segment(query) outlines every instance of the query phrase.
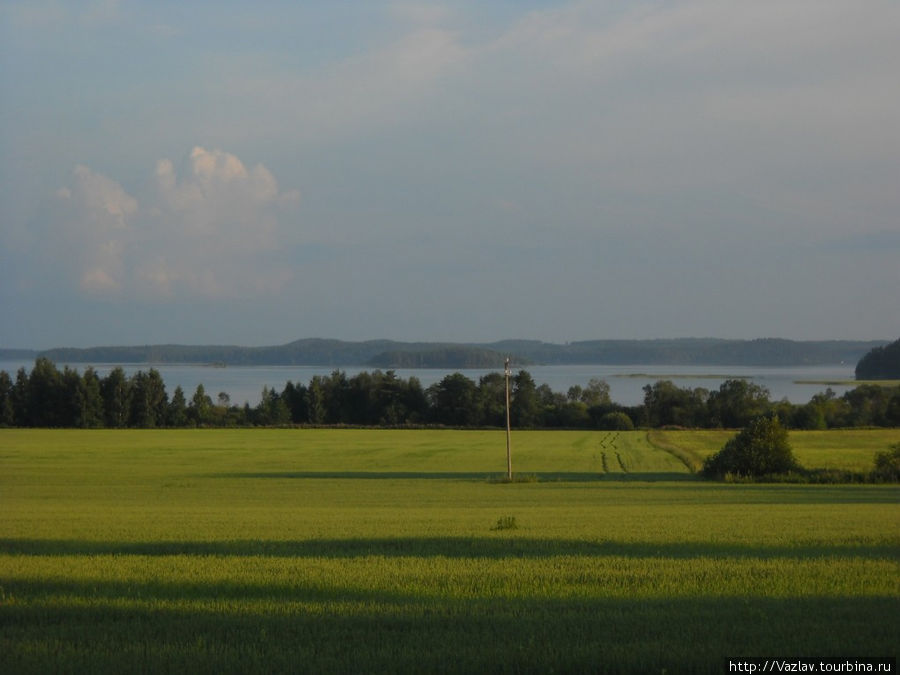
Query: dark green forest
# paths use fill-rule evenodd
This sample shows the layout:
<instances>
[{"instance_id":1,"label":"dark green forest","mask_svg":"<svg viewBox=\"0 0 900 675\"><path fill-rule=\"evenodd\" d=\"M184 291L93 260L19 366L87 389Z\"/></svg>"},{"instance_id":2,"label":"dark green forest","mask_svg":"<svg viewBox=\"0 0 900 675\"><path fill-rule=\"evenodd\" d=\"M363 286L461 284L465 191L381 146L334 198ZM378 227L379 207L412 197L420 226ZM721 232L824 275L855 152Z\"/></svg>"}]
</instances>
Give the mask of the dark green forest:
<instances>
[{"instance_id":1,"label":"dark green forest","mask_svg":"<svg viewBox=\"0 0 900 675\"><path fill-rule=\"evenodd\" d=\"M352 342L329 339L301 339L283 345L262 347L173 345L114 346L81 349L65 348L39 352L24 350L0 350L0 358L15 359L47 358L56 363L211 363L231 365L276 365L363 366L375 368L416 367L445 368L496 367L509 355L519 365L538 364L627 364L787 366L856 363L865 354L886 341L795 341L780 339L730 340L706 338L649 340L595 340L558 344L529 340L507 340L484 344L414 343L379 340Z\"/></svg>"},{"instance_id":2,"label":"dark green forest","mask_svg":"<svg viewBox=\"0 0 900 675\"><path fill-rule=\"evenodd\" d=\"M264 387L259 405L232 405L227 392L206 392L201 384L189 395L177 386L170 396L160 375L154 368L128 376L120 366L101 378L90 366L82 372L67 366L60 371L50 359L40 357L30 372L20 368L14 378L0 370L0 427L146 428L169 427L312 425L500 427L505 425L505 376L499 372L486 374L475 381L457 371L425 389L416 377L400 378L392 370L364 372L349 377L339 369L328 376L314 376L307 384L288 381L280 391ZM900 388L863 384L839 397L829 389L801 405L771 400L767 389L743 379L729 379L715 389L683 388L666 379L645 387L642 405L622 407L610 399L608 383L597 379L560 393L538 384L524 368L511 376L511 422L517 428L585 428L623 430L639 427L741 428L760 415L777 414L786 428L809 429L868 426L900 427Z\"/></svg>"},{"instance_id":3,"label":"dark green forest","mask_svg":"<svg viewBox=\"0 0 900 675\"><path fill-rule=\"evenodd\" d=\"M900 379L900 338L898 340L887 345L875 348L863 356L857 365L855 373L857 380Z\"/></svg>"}]
</instances>

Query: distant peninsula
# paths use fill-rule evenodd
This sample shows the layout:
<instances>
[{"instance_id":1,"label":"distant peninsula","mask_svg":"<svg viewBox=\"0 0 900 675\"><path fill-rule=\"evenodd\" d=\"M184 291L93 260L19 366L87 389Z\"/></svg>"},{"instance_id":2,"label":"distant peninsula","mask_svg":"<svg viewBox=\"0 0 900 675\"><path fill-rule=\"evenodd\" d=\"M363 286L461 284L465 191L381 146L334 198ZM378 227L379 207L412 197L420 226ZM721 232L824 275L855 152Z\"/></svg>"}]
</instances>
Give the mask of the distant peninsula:
<instances>
[{"instance_id":1,"label":"distant peninsula","mask_svg":"<svg viewBox=\"0 0 900 675\"><path fill-rule=\"evenodd\" d=\"M855 372L856 378L858 380L900 379L900 338L898 340L889 344L874 348L863 356L857 365Z\"/></svg>"},{"instance_id":2,"label":"distant peninsula","mask_svg":"<svg viewBox=\"0 0 900 675\"><path fill-rule=\"evenodd\" d=\"M517 366L536 364L555 365L715 365L760 366L809 366L846 363L855 364L868 352L886 345L888 341L796 341L773 338L746 340L690 338L641 340L591 340L560 344L531 340L506 340L489 343L402 342L389 340L347 341L333 339L307 338L276 346L251 347L216 345L176 345L114 346L36 350L0 350L0 360L22 360L43 357L60 364L90 363L205 364L220 366L291 365L328 366L359 366L383 368L445 368L454 369L502 367L505 358L510 357Z\"/></svg>"}]
</instances>

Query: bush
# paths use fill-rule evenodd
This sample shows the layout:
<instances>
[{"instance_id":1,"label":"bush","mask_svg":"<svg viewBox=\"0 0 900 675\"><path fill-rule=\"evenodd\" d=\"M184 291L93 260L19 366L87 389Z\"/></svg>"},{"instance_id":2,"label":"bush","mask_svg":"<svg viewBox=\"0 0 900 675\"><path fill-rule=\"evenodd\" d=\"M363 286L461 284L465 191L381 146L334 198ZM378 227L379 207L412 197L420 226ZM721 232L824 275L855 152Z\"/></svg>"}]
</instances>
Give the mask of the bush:
<instances>
[{"instance_id":1,"label":"bush","mask_svg":"<svg viewBox=\"0 0 900 675\"><path fill-rule=\"evenodd\" d=\"M604 415L600 418L597 424L598 428L602 430L613 431L630 431L634 429L634 425L632 420L626 413L618 411L619 412L611 412Z\"/></svg>"},{"instance_id":2,"label":"bush","mask_svg":"<svg viewBox=\"0 0 900 675\"><path fill-rule=\"evenodd\" d=\"M874 479L887 482L896 482L900 481L900 443L896 443L889 447L888 451L876 453L875 458L875 468L872 473Z\"/></svg>"},{"instance_id":3,"label":"bush","mask_svg":"<svg viewBox=\"0 0 900 675\"><path fill-rule=\"evenodd\" d=\"M505 517L501 517L497 522L495 526L491 528L492 531L496 531L518 529L518 525L515 516L507 516Z\"/></svg>"},{"instance_id":4,"label":"bush","mask_svg":"<svg viewBox=\"0 0 900 675\"><path fill-rule=\"evenodd\" d=\"M781 424L777 416L763 416L753 420L739 433L727 442L719 452L711 456L704 462L703 476L721 478L727 475L739 477L760 477L787 473L800 470L789 443L787 431Z\"/></svg>"},{"instance_id":5,"label":"bush","mask_svg":"<svg viewBox=\"0 0 900 675\"><path fill-rule=\"evenodd\" d=\"M524 474L514 473L511 479L507 474L493 476L488 478L488 483L492 484L529 483L535 483L539 482L539 477L535 474Z\"/></svg>"}]
</instances>

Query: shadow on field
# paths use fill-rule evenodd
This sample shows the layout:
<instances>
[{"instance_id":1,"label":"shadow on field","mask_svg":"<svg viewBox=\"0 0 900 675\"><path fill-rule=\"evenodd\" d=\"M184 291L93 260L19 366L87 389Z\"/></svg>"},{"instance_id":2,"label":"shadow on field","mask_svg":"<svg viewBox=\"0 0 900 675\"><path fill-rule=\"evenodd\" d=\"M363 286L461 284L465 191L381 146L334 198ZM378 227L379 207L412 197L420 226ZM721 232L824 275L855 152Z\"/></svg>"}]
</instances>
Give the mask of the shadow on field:
<instances>
[{"instance_id":1,"label":"shadow on field","mask_svg":"<svg viewBox=\"0 0 900 675\"><path fill-rule=\"evenodd\" d=\"M643 558L690 558L707 557L772 559L777 558L811 558L828 557L881 559L898 557L898 549L889 545L822 545L774 546L700 542L669 542L665 543L547 539L530 538L499 533L493 536L479 537L435 537L318 539L285 541L264 540L119 542L10 538L0 539L0 554L23 556L116 555L149 556L246 556L304 558L425 557L506 559L511 558L543 558L557 556L605 556Z\"/></svg>"},{"instance_id":2,"label":"shadow on field","mask_svg":"<svg viewBox=\"0 0 900 675\"><path fill-rule=\"evenodd\" d=\"M312 589L301 586L233 585L220 583L63 582L13 584L6 589L20 601L0 608L0 624L3 628L0 668L7 672L50 672L75 670L85 672L361 672L653 672L722 673L725 659L763 653L796 659L810 654L869 657L891 653L898 628L895 598L823 597L781 598L727 597L654 598L450 597L446 595L337 587Z\"/></svg>"},{"instance_id":3,"label":"shadow on field","mask_svg":"<svg viewBox=\"0 0 900 675\"><path fill-rule=\"evenodd\" d=\"M204 477L234 479L359 479L368 480L397 479L433 479L479 481L486 482L501 478L506 474L479 472L434 472L368 471L292 471L290 472L243 472L204 474ZM536 478L534 482L598 482L621 481L650 482L694 481L700 480L697 475L684 472L627 473L561 472L523 472L523 475Z\"/></svg>"}]
</instances>

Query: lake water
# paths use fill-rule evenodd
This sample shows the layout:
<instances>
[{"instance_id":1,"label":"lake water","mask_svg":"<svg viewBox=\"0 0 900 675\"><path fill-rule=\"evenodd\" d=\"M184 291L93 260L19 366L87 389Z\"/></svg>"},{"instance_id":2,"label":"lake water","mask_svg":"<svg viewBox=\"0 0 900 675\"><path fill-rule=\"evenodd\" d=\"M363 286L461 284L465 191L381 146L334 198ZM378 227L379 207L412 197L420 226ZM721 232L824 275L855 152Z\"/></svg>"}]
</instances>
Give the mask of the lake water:
<instances>
[{"instance_id":1,"label":"lake water","mask_svg":"<svg viewBox=\"0 0 900 675\"><path fill-rule=\"evenodd\" d=\"M602 379L609 383L612 400L622 405L637 405L643 401L643 387L659 380L671 379L678 387L716 389L728 378L745 378L767 388L773 401L786 399L793 403L807 403L813 395L831 387L839 396L854 386L827 383L853 379L855 364L836 365L793 367L620 365L535 365L526 368L538 385L546 383L555 391L564 393L573 385L585 386L592 377ZM98 364L92 364L99 375L104 376L117 365L121 365L128 374L153 367L160 372L170 397L176 386L181 386L188 400L199 383L203 384L207 393L215 400L219 392L227 392L233 404L258 404L263 386L281 391L288 380L306 385L314 375L328 376L336 367L302 366L237 366L219 367L179 364ZM394 369L400 378L417 377L426 389L453 371L445 369ZM30 368L34 362L0 361L0 370L5 370L13 378L20 367ZM459 370L475 382L483 375L498 370L480 369ZM361 367L341 367L348 377L373 368ZM72 364L80 373L89 364ZM61 370L65 364L56 364Z\"/></svg>"}]
</instances>

